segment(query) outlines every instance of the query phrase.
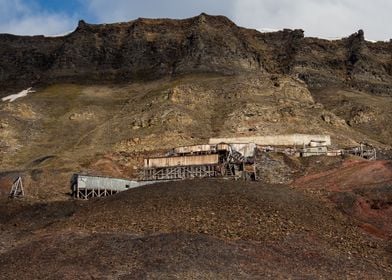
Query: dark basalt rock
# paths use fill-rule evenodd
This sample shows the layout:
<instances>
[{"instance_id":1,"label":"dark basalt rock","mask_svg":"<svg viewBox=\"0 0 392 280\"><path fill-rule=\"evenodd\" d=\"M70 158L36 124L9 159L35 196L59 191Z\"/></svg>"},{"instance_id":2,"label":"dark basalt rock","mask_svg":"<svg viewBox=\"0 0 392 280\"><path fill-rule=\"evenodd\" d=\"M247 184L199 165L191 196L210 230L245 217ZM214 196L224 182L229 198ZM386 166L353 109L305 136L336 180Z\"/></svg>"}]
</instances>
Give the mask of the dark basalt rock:
<instances>
[{"instance_id":1,"label":"dark basalt rock","mask_svg":"<svg viewBox=\"0 0 392 280\"><path fill-rule=\"evenodd\" d=\"M154 79L165 76L192 73L216 73L229 75L245 72L264 72L293 75L303 79L312 89L338 85L357 88L380 94L392 94L392 79L391 75L392 63L392 43L381 42L373 43L365 41L362 30L342 40L330 41L313 38L305 38L302 30L286 30L270 33L260 33L256 31L239 27L225 17L202 14L200 16L183 20L157 19L139 19L125 23L96 25L87 23L81 20L74 32L63 37L19 36L0 34L0 91L10 87L20 88L28 86L60 82L91 83L104 82L128 82L144 79Z\"/></svg>"}]
</instances>

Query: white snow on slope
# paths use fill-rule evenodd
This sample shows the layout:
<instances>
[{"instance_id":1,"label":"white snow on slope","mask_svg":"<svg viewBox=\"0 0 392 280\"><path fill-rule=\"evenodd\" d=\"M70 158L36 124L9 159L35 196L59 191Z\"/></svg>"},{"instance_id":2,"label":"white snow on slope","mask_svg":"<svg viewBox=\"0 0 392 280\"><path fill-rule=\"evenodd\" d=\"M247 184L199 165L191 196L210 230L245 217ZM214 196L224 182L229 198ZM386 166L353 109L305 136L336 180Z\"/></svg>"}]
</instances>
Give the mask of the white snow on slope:
<instances>
[{"instance_id":1,"label":"white snow on slope","mask_svg":"<svg viewBox=\"0 0 392 280\"><path fill-rule=\"evenodd\" d=\"M256 30L260 32L262 33L266 33L275 32L281 31L279 29L265 28L260 28Z\"/></svg>"},{"instance_id":2,"label":"white snow on slope","mask_svg":"<svg viewBox=\"0 0 392 280\"><path fill-rule=\"evenodd\" d=\"M44 37L51 38L61 37L65 37L65 36L69 35L75 31L73 30L69 31L64 33L51 35L44 35Z\"/></svg>"},{"instance_id":3,"label":"white snow on slope","mask_svg":"<svg viewBox=\"0 0 392 280\"><path fill-rule=\"evenodd\" d=\"M12 102L18 99L19 98L27 96L29 93L33 93L35 92L31 87L27 89L20 92L16 94L10 95L3 98L2 99L3 102L7 102L6 101Z\"/></svg>"}]
</instances>

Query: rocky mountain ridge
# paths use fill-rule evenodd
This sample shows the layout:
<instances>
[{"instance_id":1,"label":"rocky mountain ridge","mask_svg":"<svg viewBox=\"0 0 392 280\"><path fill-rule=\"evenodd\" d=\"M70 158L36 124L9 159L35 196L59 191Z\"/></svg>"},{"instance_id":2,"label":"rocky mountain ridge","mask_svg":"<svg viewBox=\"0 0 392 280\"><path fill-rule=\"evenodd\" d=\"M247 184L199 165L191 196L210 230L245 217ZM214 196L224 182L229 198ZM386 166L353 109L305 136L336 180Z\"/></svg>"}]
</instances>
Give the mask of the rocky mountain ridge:
<instances>
[{"instance_id":1,"label":"rocky mountain ridge","mask_svg":"<svg viewBox=\"0 0 392 280\"><path fill-rule=\"evenodd\" d=\"M35 85L44 85L61 82L89 83L104 82L126 82L153 79L184 74L203 73L215 73L229 75L246 72L256 72L274 74L287 74L304 80L310 88L341 87L353 88L380 95L392 95L392 42L371 43L366 41L361 30L347 38L331 41L314 38L305 38L303 30L288 30L266 33L239 27L225 17L202 14L193 18L182 20L160 19L139 19L125 23L94 25L80 21L75 31L63 37L19 36L0 34L0 82L2 86L0 95L5 95L7 89Z\"/></svg>"}]
</instances>

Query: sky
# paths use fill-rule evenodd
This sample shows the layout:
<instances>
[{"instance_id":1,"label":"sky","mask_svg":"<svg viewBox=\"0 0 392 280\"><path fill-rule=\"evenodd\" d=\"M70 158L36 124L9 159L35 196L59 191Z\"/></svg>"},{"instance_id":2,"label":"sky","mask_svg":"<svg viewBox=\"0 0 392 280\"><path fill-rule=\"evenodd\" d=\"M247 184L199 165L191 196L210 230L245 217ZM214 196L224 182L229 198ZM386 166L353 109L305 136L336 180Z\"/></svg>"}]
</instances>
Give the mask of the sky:
<instances>
[{"instance_id":1,"label":"sky","mask_svg":"<svg viewBox=\"0 0 392 280\"><path fill-rule=\"evenodd\" d=\"M334 38L345 37L361 29L365 30L365 35L368 40L388 40L392 38L392 0L386 0L35 0L0 0L0 33L9 33L21 35L58 35L65 34L75 29L79 20L82 19L90 23L108 23L133 20L139 17L156 18L185 18L198 15L203 12L214 15L224 15L228 17L240 26L257 29L281 29L285 28L305 30L305 36L328 38Z\"/></svg>"}]
</instances>

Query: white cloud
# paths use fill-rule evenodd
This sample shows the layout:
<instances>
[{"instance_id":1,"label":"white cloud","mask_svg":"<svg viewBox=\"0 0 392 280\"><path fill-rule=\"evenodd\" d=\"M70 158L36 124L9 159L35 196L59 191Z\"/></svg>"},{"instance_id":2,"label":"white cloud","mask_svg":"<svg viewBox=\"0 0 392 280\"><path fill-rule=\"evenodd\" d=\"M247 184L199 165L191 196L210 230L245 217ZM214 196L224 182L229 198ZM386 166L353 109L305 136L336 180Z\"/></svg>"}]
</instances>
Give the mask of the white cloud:
<instances>
[{"instance_id":1,"label":"white cloud","mask_svg":"<svg viewBox=\"0 0 392 280\"><path fill-rule=\"evenodd\" d=\"M119 0L115 1L101 0L88 0L84 2L87 9L99 22L104 22L128 21L139 17L156 18L185 18L195 16L203 12L211 14L231 16L232 8L232 0L224 1L226 0L146 0L141 1L137 0Z\"/></svg>"},{"instance_id":2,"label":"white cloud","mask_svg":"<svg viewBox=\"0 0 392 280\"><path fill-rule=\"evenodd\" d=\"M67 31L72 30L76 24L74 20L70 20L68 17L60 15L39 15L33 16L23 17L19 19L13 19L12 21L5 23L0 23L0 34L4 30L8 33L22 35L38 35L36 34L51 35L62 34Z\"/></svg>"},{"instance_id":3,"label":"white cloud","mask_svg":"<svg viewBox=\"0 0 392 280\"><path fill-rule=\"evenodd\" d=\"M254 28L267 28L278 29L289 28L294 29L299 28L304 29L307 36L313 36L330 38L347 36L363 28L368 39L385 40L392 38L392 30L388 27L392 26L392 18L390 14L392 10L392 1L387 0L266 0L163 0L119 0L115 1L101 0L84 1L90 13L100 22L127 21L139 17L162 17L181 18L193 16L202 12L226 15L242 26Z\"/></svg>"},{"instance_id":4,"label":"white cloud","mask_svg":"<svg viewBox=\"0 0 392 280\"><path fill-rule=\"evenodd\" d=\"M60 34L70 30L74 29L77 23L77 19L73 16L65 15L67 14L51 13L40 10L40 7L33 4L26 5L22 0L0 0L0 33L8 33L22 35L35 35L39 34L50 35Z\"/></svg>"},{"instance_id":5,"label":"white cloud","mask_svg":"<svg viewBox=\"0 0 392 280\"><path fill-rule=\"evenodd\" d=\"M122 21L128 21L139 17L160 18L184 18L194 16L204 12L211 14L225 15L232 19L239 25L258 29L265 28L277 29L288 28L294 29L299 28L304 29L306 36L312 36L330 38L347 36L355 32L359 29L364 29L367 38L373 40L389 40L392 36L392 18L389 14L392 10L392 0L386 0L251 0L115 0L78 0L84 9L76 12L85 15L97 23L104 23ZM48 35L62 33L74 29L79 18L72 14L43 11L33 1L19 0L0 0L0 33L11 33L28 35L35 34L44 34Z\"/></svg>"},{"instance_id":6,"label":"white cloud","mask_svg":"<svg viewBox=\"0 0 392 280\"><path fill-rule=\"evenodd\" d=\"M304 29L306 36L329 37L342 37L350 35L360 29L364 29L366 38L376 40L386 40L392 37L392 30L388 27L392 25L392 17L389 16L392 9L392 1L386 0L375 0L371 1L363 0L298 0L294 1L290 0L234 0L234 7L235 21L241 25L256 28L261 28L263 27L280 29L285 28L289 28L293 29L298 28Z\"/></svg>"}]
</instances>

